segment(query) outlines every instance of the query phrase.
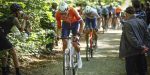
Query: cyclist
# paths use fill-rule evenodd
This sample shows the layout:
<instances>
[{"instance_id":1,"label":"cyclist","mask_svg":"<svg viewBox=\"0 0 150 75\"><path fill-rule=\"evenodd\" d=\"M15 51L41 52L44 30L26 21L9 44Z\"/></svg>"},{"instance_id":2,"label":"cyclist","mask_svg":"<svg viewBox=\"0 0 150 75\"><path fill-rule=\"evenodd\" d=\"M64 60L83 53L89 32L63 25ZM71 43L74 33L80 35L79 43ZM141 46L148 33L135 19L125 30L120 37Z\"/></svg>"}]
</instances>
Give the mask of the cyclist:
<instances>
[{"instance_id":1,"label":"cyclist","mask_svg":"<svg viewBox=\"0 0 150 75\"><path fill-rule=\"evenodd\" d=\"M108 6L109 14L109 19L108 17L109 26L111 26L111 28L114 28L112 24L113 24L113 20L114 18L113 14L115 14L115 9L111 3L109 7Z\"/></svg>"},{"instance_id":2,"label":"cyclist","mask_svg":"<svg viewBox=\"0 0 150 75\"><path fill-rule=\"evenodd\" d=\"M102 24L103 32L104 34L104 29L107 30L108 26L108 22L109 12L106 6L105 6L103 7L102 8Z\"/></svg>"},{"instance_id":3,"label":"cyclist","mask_svg":"<svg viewBox=\"0 0 150 75\"><path fill-rule=\"evenodd\" d=\"M95 8L97 8L97 12L100 17L101 18L97 18L97 27L99 30L101 26L101 22L102 18L101 19L102 15L102 7L103 6L99 5Z\"/></svg>"},{"instance_id":4,"label":"cyclist","mask_svg":"<svg viewBox=\"0 0 150 75\"><path fill-rule=\"evenodd\" d=\"M7 54L6 54L9 50L9 52L12 57L14 64L16 72L16 75L21 75L21 74L19 70L19 63L18 58L16 54L16 50L13 46L11 42L6 38L8 33L10 33L11 28L15 25L16 25L19 30L22 31L24 30L23 27L22 28L18 19L21 14L20 13L21 7L17 4L15 3L10 6L11 14L8 18L8 20L6 22L2 23L1 27L0 28L0 48L1 52L5 52L4 53L2 57L2 75L8 75L9 73L9 68L7 62ZM26 21L26 18L25 19Z\"/></svg>"},{"instance_id":5,"label":"cyclist","mask_svg":"<svg viewBox=\"0 0 150 75\"><path fill-rule=\"evenodd\" d=\"M80 32L81 33L83 29L83 25L84 23L81 17L77 11L72 7L68 6L68 4L64 2L61 2L58 7L58 10L55 15L57 23L58 29L62 29L62 32L61 37L64 38L68 37L70 33L70 30L75 38L73 39L73 43L72 43L75 49L76 51L77 49L78 55L78 68L82 68L82 61L80 55L80 50L78 40L77 38L79 33L80 36ZM66 39L62 39L63 45L63 50L64 52L67 47L67 41ZM58 32L57 35L58 37Z\"/></svg>"},{"instance_id":6,"label":"cyclist","mask_svg":"<svg viewBox=\"0 0 150 75\"><path fill-rule=\"evenodd\" d=\"M89 6L86 6L84 11L83 12L83 13L85 17L85 26L84 31L85 35L85 39L88 39L88 37L87 37L91 31L93 32L93 36L95 39L96 40L97 40L98 37L96 31L97 33L97 27L96 29L97 25L97 18L100 18L97 12L97 10ZM96 41L95 46L97 47L97 41Z\"/></svg>"},{"instance_id":7,"label":"cyclist","mask_svg":"<svg viewBox=\"0 0 150 75\"><path fill-rule=\"evenodd\" d=\"M122 11L121 6L117 6L115 9L115 19L114 23L115 21L114 28L119 27L119 21L121 17L121 13Z\"/></svg>"}]
</instances>

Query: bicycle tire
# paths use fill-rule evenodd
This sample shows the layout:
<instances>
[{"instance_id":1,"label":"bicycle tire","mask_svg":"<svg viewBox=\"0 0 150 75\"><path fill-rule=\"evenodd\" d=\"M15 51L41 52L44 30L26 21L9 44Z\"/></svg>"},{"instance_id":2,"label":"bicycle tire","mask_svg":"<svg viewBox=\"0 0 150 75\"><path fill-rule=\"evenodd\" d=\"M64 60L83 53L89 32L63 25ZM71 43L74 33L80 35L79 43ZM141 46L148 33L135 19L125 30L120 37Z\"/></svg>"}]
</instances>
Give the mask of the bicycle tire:
<instances>
[{"instance_id":1,"label":"bicycle tire","mask_svg":"<svg viewBox=\"0 0 150 75\"><path fill-rule=\"evenodd\" d=\"M70 62L67 60L69 58L70 59L69 55L67 59L67 55L64 54L63 63L63 75L72 75L72 70L69 65L68 67L67 65L67 69L66 66L66 62Z\"/></svg>"},{"instance_id":2,"label":"bicycle tire","mask_svg":"<svg viewBox=\"0 0 150 75\"><path fill-rule=\"evenodd\" d=\"M78 67L77 63L78 59L77 60L77 55L75 55L74 59L76 60L73 60L73 66L72 64L73 68L72 71L73 69L73 75L77 75ZM76 64L76 65L75 66L75 64Z\"/></svg>"},{"instance_id":3,"label":"bicycle tire","mask_svg":"<svg viewBox=\"0 0 150 75\"><path fill-rule=\"evenodd\" d=\"M89 61L90 54L90 50L89 47L86 47L86 60Z\"/></svg>"},{"instance_id":4,"label":"bicycle tire","mask_svg":"<svg viewBox=\"0 0 150 75\"><path fill-rule=\"evenodd\" d=\"M66 65L66 63L70 63L70 60L71 60L71 62L74 62L71 60L70 51L69 54L64 54L64 56L63 56L64 58L63 58L63 75L73 75L73 70L74 68L73 68L73 64L71 64L72 66L70 66L70 64ZM67 67L66 67L67 66Z\"/></svg>"},{"instance_id":5,"label":"bicycle tire","mask_svg":"<svg viewBox=\"0 0 150 75\"><path fill-rule=\"evenodd\" d=\"M63 58L63 75L66 75L66 66L65 68L66 64L65 66L66 60L66 55L64 53Z\"/></svg>"},{"instance_id":6,"label":"bicycle tire","mask_svg":"<svg viewBox=\"0 0 150 75\"><path fill-rule=\"evenodd\" d=\"M89 38L87 38L86 41L87 46L86 47L86 60L89 61L89 44L88 46L89 42Z\"/></svg>"},{"instance_id":7,"label":"bicycle tire","mask_svg":"<svg viewBox=\"0 0 150 75\"><path fill-rule=\"evenodd\" d=\"M90 48L90 57L93 58L93 48Z\"/></svg>"}]
</instances>

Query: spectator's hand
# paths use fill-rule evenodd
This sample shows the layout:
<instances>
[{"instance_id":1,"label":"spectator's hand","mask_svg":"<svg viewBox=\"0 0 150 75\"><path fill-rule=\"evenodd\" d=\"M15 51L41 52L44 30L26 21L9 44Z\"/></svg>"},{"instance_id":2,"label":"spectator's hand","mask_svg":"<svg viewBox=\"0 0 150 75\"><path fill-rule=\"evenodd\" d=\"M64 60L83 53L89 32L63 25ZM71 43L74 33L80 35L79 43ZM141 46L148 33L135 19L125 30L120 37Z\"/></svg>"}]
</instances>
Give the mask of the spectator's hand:
<instances>
[{"instance_id":1,"label":"spectator's hand","mask_svg":"<svg viewBox=\"0 0 150 75\"><path fill-rule=\"evenodd\" d=\"M142 47L144 48L142 52L142 53L146 53L149 49L148 47L144 46Z\"/></svg>"}]
</instances>

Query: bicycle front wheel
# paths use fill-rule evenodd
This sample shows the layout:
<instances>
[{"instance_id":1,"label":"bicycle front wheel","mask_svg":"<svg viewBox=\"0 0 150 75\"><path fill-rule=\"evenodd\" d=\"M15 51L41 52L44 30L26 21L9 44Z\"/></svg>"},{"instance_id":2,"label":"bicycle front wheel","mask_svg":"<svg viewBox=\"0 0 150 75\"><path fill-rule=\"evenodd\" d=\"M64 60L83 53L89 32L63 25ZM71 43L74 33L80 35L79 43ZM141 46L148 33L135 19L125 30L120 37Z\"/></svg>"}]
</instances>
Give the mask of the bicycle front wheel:
<instances>
[{"instance_id":1,"label":"bicycle front wheel","mask_svg":"<svg viewBox=\"0 0 150 75\"><path fill-rule=\"evenodd\" d=\"M72 60L73 70L72 68L73 72L73 75L77 75L78 67L78 62L77 64L78 60L77 55L73 55L73 62Z\"/></svg>"},{"instance_id":2,"label":"bicycle front wheel","mask_svg":"<svg viewBox=\"0 0 150 75\"><path fill-rule=\"evenodd\" d=\"M70 56L68 54L64 54L63 59L63 75L73 75L73 71L72 68L69 63L70 63Z\"/></svg>"}]
</instances>

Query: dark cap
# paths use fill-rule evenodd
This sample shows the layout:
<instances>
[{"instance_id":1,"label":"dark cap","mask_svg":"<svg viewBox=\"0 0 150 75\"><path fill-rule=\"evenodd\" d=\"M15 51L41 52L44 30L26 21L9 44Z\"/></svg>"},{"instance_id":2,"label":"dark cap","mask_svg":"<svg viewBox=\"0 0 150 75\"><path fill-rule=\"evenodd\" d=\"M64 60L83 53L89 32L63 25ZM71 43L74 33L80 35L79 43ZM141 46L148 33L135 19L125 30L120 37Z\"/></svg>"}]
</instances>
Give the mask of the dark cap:
<instances>
[{"instance_id":1,"label":"dark cap","mask_svg":"<svg viewBox=\"0 0 150 75\"><path fill-rule=\"evenodd\" d=\"M134 14L135 12L135 11L134 7L130 6L126 8L125 12L129 14Z\"/></svg>"}]
</instances>

